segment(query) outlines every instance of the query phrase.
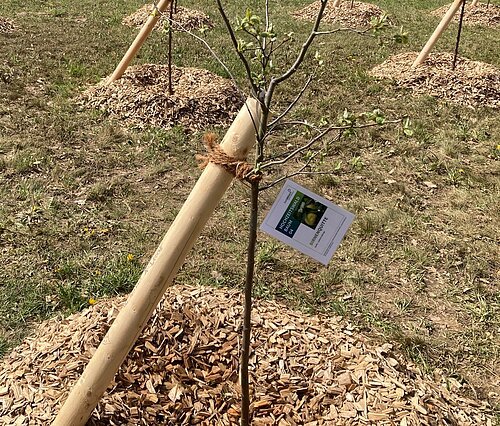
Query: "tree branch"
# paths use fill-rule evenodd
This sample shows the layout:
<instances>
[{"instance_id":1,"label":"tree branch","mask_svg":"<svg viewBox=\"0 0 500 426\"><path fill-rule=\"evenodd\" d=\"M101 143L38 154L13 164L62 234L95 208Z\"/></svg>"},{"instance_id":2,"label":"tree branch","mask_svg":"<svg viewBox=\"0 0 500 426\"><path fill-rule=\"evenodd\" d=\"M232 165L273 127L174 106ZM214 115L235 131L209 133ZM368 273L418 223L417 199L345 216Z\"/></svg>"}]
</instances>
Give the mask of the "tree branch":
<instances>
[{"instance_id":1,"label":"tree branch","mask_svg":"<svg viewBox=\"0 0 500 426\"><path fill-rule=\"evenodd\" d=\"M319 131L322 129L306 121L300 120L293 120L291 121L287 121L275 124L273 130L272 128L273 131L286 126L296 126L298 125L307 127L307 128Z\"/></svg>"},{"instance_id":2,"label":"tree branch","mask_svg":"<svg viewBox=\"0 0 500 426\"><path fill-rule=\"evenodd\" d=\"M274 160L260 165L260 171L276 165L280 165L285 163L297 155L304 151L308 149L317 142L331 132L336 130L340 132L334 140L338 140L344 130L355 129L360 129L378 126L381 126L381 124L375 123L369 123L360 125L338 126L330 126L314 137L310 139L307 143L288 153L282 154L287 156L279 160ZM400 123L403 119L399 119L395 120L387 121L383 124L393 124Z\"/></svg>"},{"instance_id":3,"label":"tree branch","mask_svg":"<svg viewBox=\"0 0 500 426\"><path fill-rule=\"evenodd\" d=\"M315 34L316 36L323 35L327 35L336 33L341 32L348 32L355 33L361 35L370 35L369 32L372 29L369 27L363 30L359 30L352 28L346 28L342 27L344 28L339 28L331 30L325 31L316 31Z\"/></svg>"},{"instance_id":4,"label":"tree branch","mask_svg":"<svg viewBox=\"0 0 500 426\"><path fill-rule=\"evenodd\" d=\"M265 3L265 29L267 33L269 29L270 20L269 15L269 0L266 0ZM267 46L267 38L264 38L262 46L262 50L265 51Z\"/></svg>"},{"instance_id":5,"label":"tree branch","mask_svg":"<svg viewBox=\"0 0 500 426\"><path fill-rule=\"evenodd\" d=\"M253 93L256 98L258 97L258 89L253 80L250 65L244 55L240 52L238 48L238 43L234 31L226 14L223 8L220 0L217 0L218 9L223 19L231 39L234 48L244 67L246 71L247 77Z\"/></svg>"},{"instance_id":6,"label":"tree branch","mask_svg":"<svg viewBox=\"0 0 500 426\"><path fill-rule=\"evenodd\" d=\"M271 79L268 89L265 97L266 103L269 107L275 88L276 90L277 85L291 77L298 69L304 59L307 52L315 37L321 22L328 0L321 0L321 4L315 22L311 31L308 37L302 46L300 51L295 61L289 69L283 74L279 77Z\"/></svg>"},{"instance_id":7,"label":"tree branch","mask_svg":"<svg viewBox=\"0 0 500 426\"><path fill-rule=\"evenodd\" d=\"M270 123L269 123L268 127L268 131L271 132L272 131L274 126L290 112L290 111L300 99L304 93L306 91L314 76L315 75L310 75L307 80L305 84L296 97L281 114Z\"/></svg>"},{"instance_id":8,"label":"tree branch","mask_svg":"<svg viewBox=\"0 0 500 426\"><path fill-rule=\"evenodd\" d=\"M268 189L282 181L291 177L301 174L310 174L314 172L304 172L304 170L321 151L322 150L319 151L314 153L299 170L281 177L267 185L260 188L259 187L259 191L262 191Z\"/></svg>"}]
</instances>

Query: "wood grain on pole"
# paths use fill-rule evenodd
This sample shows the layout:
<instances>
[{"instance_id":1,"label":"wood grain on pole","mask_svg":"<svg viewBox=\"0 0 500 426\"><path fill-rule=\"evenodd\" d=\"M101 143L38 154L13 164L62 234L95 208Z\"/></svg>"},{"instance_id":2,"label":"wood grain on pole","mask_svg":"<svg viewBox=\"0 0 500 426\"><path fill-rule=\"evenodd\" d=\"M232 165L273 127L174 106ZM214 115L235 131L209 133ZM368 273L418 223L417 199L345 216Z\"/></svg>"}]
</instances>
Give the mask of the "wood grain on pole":
<instances>
[{"instance_id":1,"label":"wood grain on pole","mask_svg":"<svg viewBox=\"0 0 500 426\"><path fill-rule=\"evenodd\" d=\"M427 58L430 52L439 38L446 29L450 23L460 7L465 0L454 0L454 1L428 41L412 65L412 68L422 64Z\"/></svg>"},{"instance_id":2,"label":"wood grain on pole","mask_svg":"<svg viewBox=\"0 0 500 426\"><path fill-rule=\"evenodd\" d=\"M232 175L219 166L209 163L203 172L147 266L134 289L97 349L86 368L72 390L52 426L83 426L86 422L140 334L183 262L221 198L233 179ZM228 155L244 160L248 152L255 144L255 126L260 116L260 108L255 100L249 99L232 124L220 145Z\"/></svg>"},{"instance_id":3,"label":"wood grain on pole","mask_svg":"<svg viewBox=\"0 0 500 426\"><path fill-rule=\"evenodd\" d=\"M130 63L134 58L138 51L153 29L160 17L162 12L164 12L170 4L171 0L160 0L153 11L150 15L133 42L112 74L107 81L108 84L119 79L127 69Z\"/></svg>"}]
</instances>

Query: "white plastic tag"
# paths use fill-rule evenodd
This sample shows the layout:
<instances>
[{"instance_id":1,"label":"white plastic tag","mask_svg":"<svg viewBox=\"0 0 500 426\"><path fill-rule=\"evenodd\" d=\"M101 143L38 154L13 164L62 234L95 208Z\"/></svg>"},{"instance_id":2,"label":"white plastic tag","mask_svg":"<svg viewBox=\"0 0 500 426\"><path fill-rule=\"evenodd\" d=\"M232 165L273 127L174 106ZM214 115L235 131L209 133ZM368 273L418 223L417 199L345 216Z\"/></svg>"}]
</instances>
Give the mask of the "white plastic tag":
<instances>
[{"instance_id":1,"label":"white plastic tag","mask_svg":"<svg viewBox=\"0 0 500 426\"><path fill-rule=\"evenodd\" d=\"M355 215L336 205L290 180L287 180L261 226L261 230L318 261L325 265L330 261L352 222Z\"/></svg>"}]
</instances>

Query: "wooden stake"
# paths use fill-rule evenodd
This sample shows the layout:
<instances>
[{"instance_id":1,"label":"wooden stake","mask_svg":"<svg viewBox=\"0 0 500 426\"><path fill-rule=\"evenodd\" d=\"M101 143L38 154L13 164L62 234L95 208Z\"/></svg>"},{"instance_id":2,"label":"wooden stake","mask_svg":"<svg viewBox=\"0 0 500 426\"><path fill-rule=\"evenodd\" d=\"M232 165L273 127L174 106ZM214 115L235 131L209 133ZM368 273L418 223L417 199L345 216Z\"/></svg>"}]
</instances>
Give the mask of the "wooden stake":
<instances>
[{"instance_id":1,"label":"wooden stake","mask_svg":"<svg viewBox=\"0 0 500 426\"><path fill-rule=\"evenodd\" d=\"M160 0L142 28L118 65L113 73L109 78L107 82L109 84L119 79L127 69L130 63L135 57L140 48L151 32L162 14L170 4L171 0Z\"/></svg>"},{"instance_id":2,"label":"wooden stake","mask_svg":"<svg viewBox=\"0 0 500 426\"><path fill-rule=\"evenodd\" d=\"M464 0L455 0L452 4L436 29L426 44L413 64L412 67L413 68L422 64L427 58L430 52L439 38L446 29L457 12L461 5Z\"/></svg>"},{"instance_id":3,"label":"wooden stake","mask_svg":"<svg viewBox=\"0 0 500 426\"><path fill-rule=\"evenodd\" d=\"M332 4L332 7L336 7L339 6L339 5L341 1L342 0L334 0Z\"/></svg>"},{"instance_id":4,"label":"wooden stake","mask_svg":"<svg viewBox=\"0 0 500 426\"><path fill-rule=\"evenodd\" d=\"M473 0L471 4L471 7L473 7L477 5L478 1L479 0Z\"/></svg>"},{"instance_id":5,"label":"wooden stake","mask_svg":"<svg viewBox=\"0 0 500 426\"><path fill-rule=\"evenodd\" d=\"M131 294L110 328L55 419L53 426L83 426L86 422L140 334L166 290L170 285L177 272L221 198L233 179L232 175L219 166L209 163L202 174L156 251ZM223 140L221 146L228 155L244 160L255 143L255 134L260 116L260 107L256 100L249 99L236 118Z\"/></svg>"}]
</instances>

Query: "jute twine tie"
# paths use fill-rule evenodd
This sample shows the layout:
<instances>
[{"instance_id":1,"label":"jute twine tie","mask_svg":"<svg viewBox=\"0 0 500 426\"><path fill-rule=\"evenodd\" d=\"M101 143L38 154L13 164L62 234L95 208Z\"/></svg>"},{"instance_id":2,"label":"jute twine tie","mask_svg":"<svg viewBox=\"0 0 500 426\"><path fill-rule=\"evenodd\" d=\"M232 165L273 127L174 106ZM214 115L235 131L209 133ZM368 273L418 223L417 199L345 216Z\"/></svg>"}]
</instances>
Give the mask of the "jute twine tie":
<instances>
[{"instance_id":1,"label":"jute twine tie","mask_svg":"<svg viewBox=\"0 0 500 426\"><path fill-rule=\"evenodd\" d=\"M260 181L262 177L261 174L253 173L254 167L245 161L237 159L225 153L216 142L216 135L212 133L205 134L202 139L207 151L207 155L196 155L196 160L199 161L199 165L200 169L203 169L210 163L218 165L231 174L240 180L245 180L249 182L256 182Z\"/></svg>"}]
</instances>

